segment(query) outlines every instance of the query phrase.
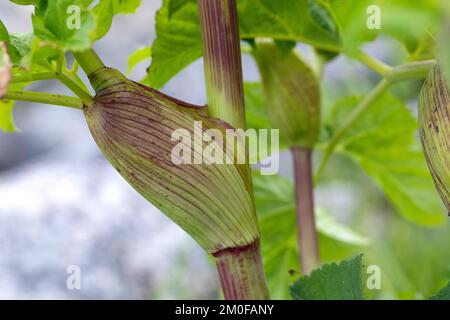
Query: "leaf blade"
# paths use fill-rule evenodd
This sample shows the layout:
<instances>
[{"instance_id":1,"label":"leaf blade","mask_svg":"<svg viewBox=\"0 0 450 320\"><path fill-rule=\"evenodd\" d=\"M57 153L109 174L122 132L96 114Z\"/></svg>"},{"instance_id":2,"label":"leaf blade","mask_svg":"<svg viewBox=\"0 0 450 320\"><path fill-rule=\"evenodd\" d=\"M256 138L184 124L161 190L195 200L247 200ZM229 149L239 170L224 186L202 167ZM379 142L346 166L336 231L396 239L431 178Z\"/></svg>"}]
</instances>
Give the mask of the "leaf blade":
<instances>
[{"instance_id":1,"label":"leaf blade","mask_svg":"<svg viewBox=\"0 0 450 320\"><path fill-rule=\"evenodd\" d=\"M148 81L151 86L159 88L184 68L202 56L201 38L198 12L196 2L191 0L184 1L164 0L163 5L158 12L156 25L157 37L153 45L152 63L149 70ZM238 2L238 10L240 33L241 39L260 37L269 37L274 39L300 41L335 51L339 48L339 37L331 34L317 23L309 13L307 1L275 0L243 0ZM330 13L329 19L333 19ZM323 10L328 10L324 6Z\"/></svg>"},{"instance_id":2,"label":"leaf blade","mask_svg":"<svg viewBox=\"0 0 450 320\"><path fill-rule=\"evenodd\" d=\"M446 287L442 288L437 294L429 298L429 300L450 300L450 282L449 282Z\"/></svg>"},{"instance_id":3,"label":"leaf blade","mask_svg":"<svg viewBox=\"0 0 450 320\"><path fill-rule=\"evenodd\" d=\"M347 133L341 140L336 148L337 152L344 154L354 160L365 172L385 193L397 212L410 221L429 226L437 226L445 223L445 218L423 155L416 137L417 127L417 122L405 104L387 93L375 103ZM347 97L337 101L329 118L327 127L333 132L337 129L348 114L357 104L360 98L352 97Z\"/></svg>"},{"instance_id":4,"label":"leaf blade","mask_svg":"<svg viewBox=\"0 0 450 320\"><path fill-rule=\"evenodd\" d=\"M338 264L334 263L325 265L320 268L315 270L309 275L301 278L289 288L292 296L295 300L364 300L363 288L362 265L362 259L360 255L351 260L343 261Z\"/></svg>"}]
</instances>

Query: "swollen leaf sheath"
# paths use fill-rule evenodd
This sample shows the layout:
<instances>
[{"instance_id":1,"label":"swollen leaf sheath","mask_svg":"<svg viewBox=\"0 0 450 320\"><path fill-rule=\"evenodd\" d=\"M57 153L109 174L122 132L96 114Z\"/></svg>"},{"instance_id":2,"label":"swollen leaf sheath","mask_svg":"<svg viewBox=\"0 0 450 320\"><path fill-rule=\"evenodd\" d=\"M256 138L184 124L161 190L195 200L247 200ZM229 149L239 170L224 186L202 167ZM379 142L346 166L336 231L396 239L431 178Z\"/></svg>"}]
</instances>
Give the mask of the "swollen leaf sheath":
<instances>
[{"instance_id":1,"label":"swollen leaf sheath","mask_svg":"<svg viewBox=\"0 0 450 320\"><path fill-rule=\"evenodd\" d=\"M315 76L309 67L294 51L286 52L276 45L271 43L260 43L256 47L253 53L261 75L264 94L266 105L270 119L274 128L280 129L280 136L287 141L288 147L297 146L311 148L315 143L318 137L320 126L320 98L319 85Z\"/></svg>"},{"instance_id":2,"label":"swollen leaf sheath","mask_svg":"<svg viewBox=\"0 0 450 320\"><path fill-rule=\"evenodd\" d=\"M207 134L206 130L214 128L224 132L226 125L207 117L204 108L197 108L164 95L155 90L130 81L114 69L102 68L90 75L90 79L97 93L93 106L85 108L85 113L90 130L100 148L110 162L125 179L142 195L190 234L206 251L213 253L227 248L240 247L253 243L259 237L251 189L245 178L247 173L244 165L208 164L189 164L175 165L171 159L172 148L179 142L170 140L174 130L182 128L188 130L195 144L195 136L200 134L193 129L194 121L202 121L203 130L200 135Z\"/></svg>"},{"instance_id":3,"label":"swollen leaf sheath","mask_svg":"<svg viewBox=\"0 0 450 320\"><path fill-rule=\"evenodd\" d=\"M446 80L437 65L430 73L423 86L420 94L419 103L419 123L421 139L429 167L431 173L438 191L447 209L450 214L450 98Z\"/></svg>"}]
</instances>

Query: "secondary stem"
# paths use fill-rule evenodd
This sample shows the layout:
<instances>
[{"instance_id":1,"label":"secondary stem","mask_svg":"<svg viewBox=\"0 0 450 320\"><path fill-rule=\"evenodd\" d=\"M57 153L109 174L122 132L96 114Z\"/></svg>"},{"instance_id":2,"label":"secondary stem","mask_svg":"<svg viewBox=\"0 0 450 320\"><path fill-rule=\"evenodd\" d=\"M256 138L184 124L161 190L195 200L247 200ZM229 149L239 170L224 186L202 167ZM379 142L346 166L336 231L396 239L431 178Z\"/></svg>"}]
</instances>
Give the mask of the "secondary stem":
<instances>
[{"instance_id":1,"label":"secondary stem","mask_svg":"<svg viewBox=\"0 0 450 320\"><path fill-rule=\"evenodd\" d=\"M76 83L63 73L62 68L61 62L58 60L57 71L46 72L15 75L14 74L11 83L16 83L31 82L35 81L44 80L56 79L60 81L83 101L84 104L89 105L92 103L92 98L89 93L82 88Z\"/></svg>"},{"instance_id":2,"label":"secondary stem","mask_svg":"<svg viewBox=\"0 0 450 320\"><path fill-rule=\"evenodd\" d=\"M296 199L297 222L298 228L298 239L301 256L301 265L303 274L308 274L314 269L320 265L317 234L315 222L313 191L312 168L312 150L307 148L297 147L292 147L291 151L293 158Z\"/></svg>"},{"instance_id":3,"label":"secondary stem","mask_svg":"<svg viewBox=\"0 0 450 320\"><path fill-rule=\"evenodd\" d=\"M34 73L36 74L30 73L27 74L13 75L11 82L12 83L29 82L43 80L47 80L56 78L56 73L54 72L43 72L39 73Z\"/></svg>"},{"instance_id":4,"label":"secondary stem","mask_svg":"<svg viewBox=\"0 0 450 320\"><path fill-rule=\"evenodd\" d=\"M392 67L377 59L365 53L361 51L357 53L357 59L361 61L363 63L368 67L379 74L384 77L385 76L392 70Z\"/></svg>"},{"instance_id":5,"label":"secondary stem","mask_svg":"<svg viewBox=\"0 0 450 320\"><path fill-rule=\"evenodd\" d=\"M57 78L59 80L82 100L84 104L88 106L92 105L93 101L93 99L89 93L87 92L63 73L58 73Z\"/></svg>"},{"instance_id":6,"label":"secondary stem","mask_svg":"<svg viewBox=\"0 0 450 320\"><path fill-rule=\"evenodd\" d=\"M259 240L248 246L237 248L226 249L214 254L221 281L225 299L230 300L246 300L267 299L268 293L264 277L263 267L262 269Z\"/></svg>"},{"instance_id":7,"label":"secondary stem","mask_svg":"<svg viewBox=\"0 0 450 320\"><path fill-rule=\"evenodd\" d=\"M245 128L245 110L239 32L237 14L236 0L198 0L203 50L208 109L209 115L227 122L235 128ZM259 246L259 241L246 247L234 248L228 248L214 254L221 279L222 287L226 299L268 299L269 296L265 280ZM251 182L250 170L247 166L248 172L247 178L249 186Z\"/></svg>"},{"instance_id":8,"label":"secondary stem","mask_svg":"<svg viewBox=\"0 0 450 320\"><path fill-rule=\"evenodd\" d=\"M64 106L79 109L83 109L83 102L79 98L61 95L55 94L50 94L37 92L21 91L10 91L1 99L7 99L19 101L23 101L41 103L55 105Z\"/></svg>"},{"instance_id":9,"label":"secondary stem","mask_svg":"<svg viewBox=\"0 0 450 320\"><path fill-rule=\"evenodd\" d=\"M392 82L397 82L406 80L419 79L426 77L430 71L436 64L436 60L423 60L425 61L420 61L404 64L396 67L392 69L390 73L385 77Z\"/></svg>"},{"instance_id":10,"label":"secondary stem","mask_svg":"<svg viewBox=\"0 0 450 320\"><path fill-rule=\"evenodd\" d=\"M336 132L328 144L325 150L320 164L314 179L316 183L320 180L322 174L333 152L339 141L347 131L372 104L381 96L382 96L390 85L389 81L383 78L378 84L369 94L365 96L357 106L348 116L340 128Z\"/></svg>"},{"instance_id":11,"label":"secondary stem","mask_svg":"<svg viewBox=\"0 0 450 320\"><path fill-rule=\"evenodd\" d=\"M73 52L73 54L75 58L78 63L82 68L88 77L91 73L92 73L99 69L104 67L103 63L99 57L93 49L90 49L85 51L79 52Z\"/></svg>"}]
</instances>

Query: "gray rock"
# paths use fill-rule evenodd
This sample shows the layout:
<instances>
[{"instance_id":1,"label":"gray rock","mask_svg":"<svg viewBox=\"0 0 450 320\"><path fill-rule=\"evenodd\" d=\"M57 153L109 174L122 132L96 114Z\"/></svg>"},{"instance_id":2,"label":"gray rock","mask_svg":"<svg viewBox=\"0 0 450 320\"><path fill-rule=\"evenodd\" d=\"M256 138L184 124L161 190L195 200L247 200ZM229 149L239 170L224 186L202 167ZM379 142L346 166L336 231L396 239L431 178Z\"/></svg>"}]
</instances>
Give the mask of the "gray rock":
<instances>
[{"instance_id":1,"label":"gray rock","mask_svg":"<svg viewBox=\"0 0 450 320\"><path fill-rule=\"evenodd\" d=\"M209 264L207 257L191 238L127 185L99 153L95 152L72 156L72 149L68 148L63 152L44 156L0 176L0 298L35 298L130 299L154 298L158 296L196 298L205 298L217 290L213 269ZM67 290L66 283L68 277L67 268L72 265L79 266L81 273L81 290ZM200 275L194 279L185 275ZM183 272L175 272L181 268Z\"/></svg>"}]
</instances>

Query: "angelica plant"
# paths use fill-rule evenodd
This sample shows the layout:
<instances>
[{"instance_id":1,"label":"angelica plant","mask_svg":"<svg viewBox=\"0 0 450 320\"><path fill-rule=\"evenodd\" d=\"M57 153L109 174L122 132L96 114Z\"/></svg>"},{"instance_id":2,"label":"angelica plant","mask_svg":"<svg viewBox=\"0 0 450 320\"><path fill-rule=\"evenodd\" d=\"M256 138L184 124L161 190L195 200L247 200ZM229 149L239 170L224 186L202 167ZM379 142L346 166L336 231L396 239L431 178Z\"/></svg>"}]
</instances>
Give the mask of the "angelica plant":
<instances>
[{"instance_id":1,"label":"angelica plant","mask_svg":"<svg viewBox=\"0 0 450 320\"><path fill-rule=\"evenodd\" d=\"M12 111L16 100L77 108L84 114L92 136L108 161L134 189L182 228L214 259L225 299L251 299L286 298L291 294L294 299L364 299L362 257L336 264L320 264L370 252L371 240L364 229L357 232L337 221L333 214L315 204L315 188L340 172L333 172L332 160L341 157L364 172L384 194L395 212L410 222L430 227L443 226L446 222L438 192L448 210L448 89L438 63L446 51L433 43L433 35L442 24L441 3L399 0L396 6L388 1L350 0L164 0L156 18L156 38L151 47L141 48L129 57L130 70L146 59L150 62L146 77L137 81L130 79L112 66L106 66L92 46L109 31L115 15L134 13L139 7L141 0L10 0L18 5L33 6L32 32L16 35L0 22L0 128L5 132L15 132ZM264 176L248 160L268 153L245 149L247 136L237 135L233 142L222 139L230 129L246 133L245 129L276 130L280 138L269 146L272 157L279 157L278 146L291 150L294 172L291 180L278 176ZM180 71L198 58L203 58L207 105L197 106L163 94L163 86ZM327 74L327 66L339 58L350 60L366 67L378 84L361 95L330 95L335 79ZM419 127L404 98L394 92L399 83L425 80L420 96L419 113L420 133L426 157L420 149L415 135ZM377 39L382 33L404 50L401 63L376 58L363 50L366 43ZM29 83L57 79L72 92L71 96L27 90ZM242 54L248 54L261 76L256 83L244 83ZM377 19L367 7L379 5L386 23L382 29L375 28L379 23L367 23L368 19ZM417 19L399 20L397 13L407 9ZM300 52L299 43L309 47L310 58ZM195 161L187 163L183 159L192 157ZM82 81L82 71L89 81Z\"/></svg>"},{"instance_id":2,"label":"angelica plant","mask_svg":"<svg viewBox=\"0 0 450 320\"><path fill-rule=\"evenodd\" d=\"M97 19L104 18L106 1L100 2L91 10L89 6L92 1L75 1L33 2L35 9L33 20L35 32L46 39L41 41L36 34L32 41L49 50L49 55L39 56L31 49L16 63L19 68L41 68L49 73L48 77L58 79L76 94L78 98L20 91L8 90L12 66L9 60L12 50L6 50L7 46L15 47L10 35L5 31L3 46L2 97L7 100L22 100L63 105L82 109L92 134L105 156L120 174L142 195L179 225L209 253L215 257L221 278L225 297L229 299L261 299L268 298L259 247L259 234L251 186L249 167L244 163L217 165L200 163L176 165L173 159L173 151L178 141L174 141L173 134L176 130L188 130L194 137L194 143L214 130L219 133L233 127L245 128L243 87L235 1L211 3L199 1L199 7L207 11L216 10L213 14L205 13L205 29L215 27L216 19L229 19L223 22L236 27L223 29L220 33L224 38L204 37L205 50L211 50L210 60L206 59L207 72L216 75L208 79L208 107L194 106L165 95L158 91L128 79L118 71L105 65L92 48L84 50L84 45L73 46L73 42L83 35L71 30L78 30L83 25L87 28L89 15L97 15ZM66 70L64 57L66 51L71 52L87 76L96 94L92 98L75 70ZM113 0L109 5L110 15L127 5ZM198 132L191 127L199 120L203 128ZM226 40L231 53L219 49ZM23 61L38 59L36 63L26 66ZM66 13L81 14L59 20ZM32 75L27 79L35 80L42 75ZM193 153L197 152L199 146L193 145ZM222 56L230 57L227 61L222 61ZM94 39L100 36L97 28ZM216 27L224 27L221 21ZM221 76L221 81L214 80Z\"/></svg>"}]
</instances>

